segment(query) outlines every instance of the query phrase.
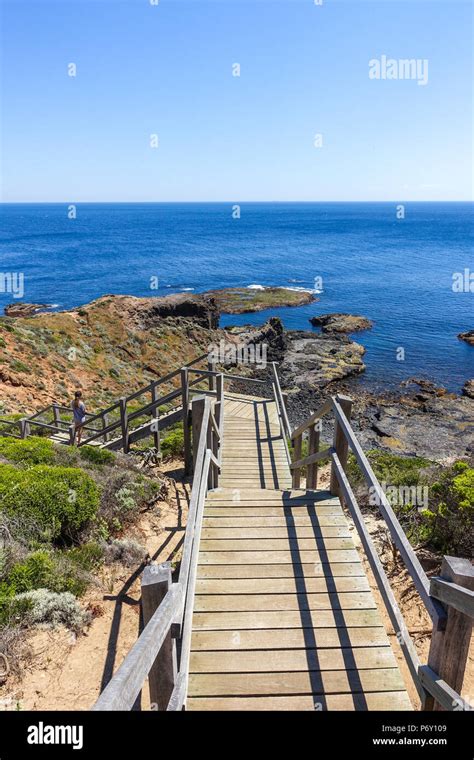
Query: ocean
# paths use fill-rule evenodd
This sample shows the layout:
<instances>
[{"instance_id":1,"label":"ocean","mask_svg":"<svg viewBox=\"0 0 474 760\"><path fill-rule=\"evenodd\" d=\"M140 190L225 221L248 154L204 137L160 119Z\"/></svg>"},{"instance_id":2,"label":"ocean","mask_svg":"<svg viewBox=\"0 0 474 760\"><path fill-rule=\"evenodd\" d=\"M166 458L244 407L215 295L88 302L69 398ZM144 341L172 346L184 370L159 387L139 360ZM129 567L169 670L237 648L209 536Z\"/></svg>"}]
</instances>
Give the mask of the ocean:
<instances>
[{"instance_id":1,"label":"ocean","mask_svg":"<svg viewBox=\"0 0 474 760\"><path fill-rule=\"evenodd\" d=\"M1 271L0 310L15 299L8 290L8 272L24 277L23 301L52 303L57 310L75 307L108 293L150 296L237 286L278 286L316 290L318 301L305 307L273 309L269 312L223 316L220 324L259 324L272 315L278 315L288 329L311 330L310 316L330 312L347 312L365 315L374 321L374 329L352 336L366 347L364 383L393 389L410 376L425 377L458 392L466 380L474 377L474 348L456 338L458 333L474 328L474 293L470 291L469 275L474 289L473 203L405 203L405 219L397 218L397 203L240 203L240 219L233 203L192 203L76 204L76 219L68 218L68 204L4 204L0 206L0 231Z\"/></svg>"}]
</instances>

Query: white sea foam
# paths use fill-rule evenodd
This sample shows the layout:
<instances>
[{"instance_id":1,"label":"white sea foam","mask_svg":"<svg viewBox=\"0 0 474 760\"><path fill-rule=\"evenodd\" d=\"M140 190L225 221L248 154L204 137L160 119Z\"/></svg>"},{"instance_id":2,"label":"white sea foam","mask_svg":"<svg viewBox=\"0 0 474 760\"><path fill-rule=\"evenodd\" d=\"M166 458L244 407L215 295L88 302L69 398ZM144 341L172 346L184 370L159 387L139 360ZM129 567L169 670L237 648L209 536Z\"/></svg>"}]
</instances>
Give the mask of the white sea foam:
<instances>
[{"instance_id":1,"label":"white sea foam","mask_svg":"<svg viewBox=\"0 0 474 760\"><path fill-rule=\"evenodd\" d=\"M265 287L259 284L252 284L247 286L248 289L257 290L265 290Z\"/></svg>"}]
</instances>

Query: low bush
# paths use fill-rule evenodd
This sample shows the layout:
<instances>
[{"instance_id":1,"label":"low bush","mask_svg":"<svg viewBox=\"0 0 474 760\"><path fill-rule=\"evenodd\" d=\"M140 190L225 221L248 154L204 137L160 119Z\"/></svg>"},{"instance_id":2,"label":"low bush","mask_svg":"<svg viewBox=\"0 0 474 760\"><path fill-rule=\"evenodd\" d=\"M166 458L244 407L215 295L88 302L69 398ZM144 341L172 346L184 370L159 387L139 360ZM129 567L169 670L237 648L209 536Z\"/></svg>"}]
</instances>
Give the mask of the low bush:
<instances>
[{"instance_id":1,"label":"low bush","mask_svg":"<svg viewBox=\"0 0 474 760\"><path fill-rule=\"evenodd\" d=\"M11 462L24 465L47 464L53 464L55 457L54 445L51 440L31 437L23 440L19 440L12 438L0 438L0 455Z\"/></svg>"},{"instance_id":2,"label":"low bush","mask_svg":"<svg viewBox=\"0 0 474 760\"><path fill-rule=\"evenodd\" d=\"M79 448L79 452L81 459L89 463L97 465L108 465L113 464L116 458L115 454L108 450L99 448L98 446L84 445Z\"/></svg>"},{"instance_id":3,"label":"low bush","mask_svg":"<svg viewBox=\"0 0 474 760\"><path fill-rule=\"evenodd\" d=\"M91 476L77 468L38 465L25 470L18 469L11 465L0 464L0 510L9 515L17 515L27 520L36 522L43 534L42 539L55 540L61 537L71 539L87 522L95 517L99 504L99 489Z\"/></svg>"},{"instance_id":4,"label":"low bush","mask_svg":"<svg viewBox=\"0 0 474 760\"><path fill-rule=\"evenodd\" d=\"M83 610L73 595L68 592L58 593L44 589L39 589L20 594L14 598L14 604L17 610L21 609L20 613L24 621L31 624L46 624L53 627L64 625L77 633L81 632L83 628L91 622L91 616L89 612Z\"/></svg>"},{"instance_id":5,"label":"low bush","mask_svg":"<svg viewBox=\"0 0 474 760\"><path fill-rule=\"evenodd\" d=\"M128 567L134 567L140 564L144 559L146 555L146 550L142 545L135 541L129 539L125 540L113 539L112 541L103 545L104 557L107 564L118 562Z\"/></svg>"},{"instance_id":6,"label":"low bush","mask_svg":"<svg viewBox=\"0 0 474 760\"><path fill-rule=\"evenodd\" d=\"M432 464L429 460L418 457L404 457L380 450L369 450L366 455L372 467L377 478L381 482L385 482L393 486L405 485L409 486L418 484L423 470L427 468ZM348 468L347 472L350 482L354 484L365 483L364 477L359 467L353 454L351 453L348 459Z\"/></svg>"},{"instance_id":7,"label":"low bush","mask_svg":"<svg viewBox=\"0 0 474 760\"><path fill-rule=\"evenodd\" d=\"M177 425L171 427L169 432L160 442L161 453L164 458L177 457L181 457L184 452L184 435L182 426L179 422Z\"/></svg>"}]
</instances>

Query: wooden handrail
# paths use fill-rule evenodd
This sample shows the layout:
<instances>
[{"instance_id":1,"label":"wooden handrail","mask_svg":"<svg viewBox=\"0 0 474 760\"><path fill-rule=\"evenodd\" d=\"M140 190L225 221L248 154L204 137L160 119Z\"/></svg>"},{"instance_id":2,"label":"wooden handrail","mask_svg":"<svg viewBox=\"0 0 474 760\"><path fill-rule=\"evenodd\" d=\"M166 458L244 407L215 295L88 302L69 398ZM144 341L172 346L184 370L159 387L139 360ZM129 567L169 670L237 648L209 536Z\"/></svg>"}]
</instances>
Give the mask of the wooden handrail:
<instances>
[{"instance_id":1,"label":"wooden handrail","mask_svg":"<svg viewBox=\"0 0 474 760\"><path fill-rule=\"evenodd\" d=\"M209 471L212 462L217 465L217 460L207 446L208 432L212 425L211 418L211 400L207 397L203 397L204 409L201 426L186 530L178 582L173 583L139 638L126 657L116 674L109 683L94 706L92 710L130 710L134 703L172 627L181 640L181 653L178 677L168 707L169 711L182 709L186 695L190 650L191 631L200 537Z\"/></svg>"},{"instance_id":2,"label":"wooden handrail","mask_svg":"<svg viewBox=\"0 0 474 760\"><path fill-rule=\"evenodd\" d=\"M324 402L322 406L317 409L308 419L292 432L291 436L291 440L295 441L294 440L299 437L309 428L331 411L332 406L331 397Z\"/></svg>"},{"instance_id":3,"label":"wooden handrail","mask_svg":"<svg viewBox=\"0 0 474 760\"><path fill-rule=\"evenodd\" d=\"M291 437L291 428L283 395L275 362L272 362L272 371L274 380L275 398L278 397L277 406L282 423L283 430L285 437Z\"/></svg>"},{"instance_id":4,"label":"wooden handrail","mask_svg":"<svg viewBox=\"0 0 474 760\"><path fill-rule=\"evenodd\" d=\"M445 604L474 619L474 591L461 586L455 583L452 583L440 577L434 577L430 578L430 592L431 596Z\"/></svg>"},{"instance_id":5,"label":"wooden handrail","mask_svg":"<svg viewBox=\"0 0 474 760\"><path fill-rule=\"evenodd\" d=\"M388 500L384 491L377 479L368 460L359 443L350 424L345 416L337 399L332 397L331 402L334 412L367 483L377 497L377 503L381 513L389 529L390 534L412 578L416 588L435 626L442 625L446 617L445 613L441 605L430 597L429 580L420 563Z\"/></svg>"},{"instance_id":6,"label":"wooden handrail","mask_svg":"<svg viewBox=\"0 0 474 760\"><path fill-rule=\"evenodd\" d=\"M295 462L292 462L290 466L290 470L299 469L304 466L308 465L326 458L329 458L335 451L334 447L330 447L319 451Z\"/></svg>"}]
</instances>

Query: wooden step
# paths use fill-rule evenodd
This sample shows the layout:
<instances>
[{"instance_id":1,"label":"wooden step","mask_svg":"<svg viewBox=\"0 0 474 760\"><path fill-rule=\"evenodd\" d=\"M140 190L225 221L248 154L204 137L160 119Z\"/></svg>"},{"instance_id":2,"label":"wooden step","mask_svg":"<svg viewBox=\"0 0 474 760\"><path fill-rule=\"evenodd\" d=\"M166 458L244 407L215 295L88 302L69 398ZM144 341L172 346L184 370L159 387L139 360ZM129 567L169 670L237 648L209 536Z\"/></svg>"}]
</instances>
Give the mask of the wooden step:
<instances>
[{"instance_id":1,"label":"wooden step","mask_svg":"<svg viewBox=\"0 0 474 760\"><path fill-rule=\"evenodd\" d=\"M365 648L344 648L300 649L295 650L281 649L257 651L213 651L192 651L190 661L190 673L289 673L313 671L327 671L364 670L373 668L384 669L396 668L396 662L389 644L385 646L376 646Z\"/></svg>"},{"instance_id":2,"label":"wooden step","mask_svg":"<svg viewBox=\"0 0 474 760\"><path fill-rule=\"evenodd\" d=\"M413 708L405 691L392 691L386 692L372 691L366 693L362 692L343 694L324 694L324 701L312 695L258 697L253 696L231 697L190 697L187 701L187 709L195 711L311 711L331 710L338 711L363 711L367 710L384 711L411 711Z\"/></svg>"},{"instance_id":3,"label":"wooden step","mask_svg":"<svg viewBox=\"0 0 474 760\"><path fill-rule=\"evenodd\" d=\"M259 630L269 628L273 629L280 628L326 628L380 626L380 618L377 609L367 609L363 610L343 610L253 611L220 612L220 613L207 612L193 613L193 630L229 630L252 629Z\"/></svg>"},{"instance_id":4,"label":"wooden step","mask_svg":"<svg viewBox=\"0 0 474 760\"><path fill-rule=\"evenodd\" d=\"M277 563L269 564L261 563L255 564L247 563L242 565L236 564L198 564L197 577L204 579L210 578L245 579L274 578L297 578L328 577L334 578L343 577L366 576L360 561L352 562L338 562L334 561L324 562L314 562L286 564Z\"/></svg>"},{"instance_id":5,"label":"wooden step","mask_svg":"<svg viewBox=\"0 0 474 760\"><path fill-rule=\"evenodd\" d=\"M387 642L387 636L384 627L379 625L371 627L361 627L318 629L314 628L305 629L301 628L250 630L211 630L193 631L191 645L193 651L225 651L240 650L246 652L250 650L268 650L299 649L304 650L310 647L322 648L335 647L363 647L384 646Z\"/></svg>"},{"instance_id":6,"label":"wooden step","mask_svg":"<svg viewBox=\"0 0 474 760\"><path fill-rule=\"evenodd\" d=\"M297 611L310 610L335 610L372 609L376 607L373 597L370 591L364 592L311 593L292 593L252 594L248 595L219 593L211 594L197 594L194 603L194 612L229 612L262 611L293 610Z\"/></svg>"}]
</instances>

